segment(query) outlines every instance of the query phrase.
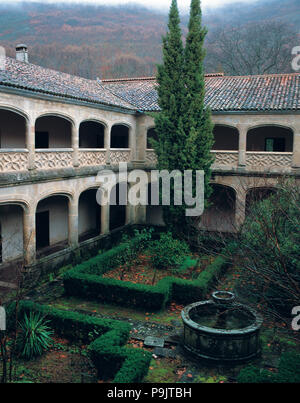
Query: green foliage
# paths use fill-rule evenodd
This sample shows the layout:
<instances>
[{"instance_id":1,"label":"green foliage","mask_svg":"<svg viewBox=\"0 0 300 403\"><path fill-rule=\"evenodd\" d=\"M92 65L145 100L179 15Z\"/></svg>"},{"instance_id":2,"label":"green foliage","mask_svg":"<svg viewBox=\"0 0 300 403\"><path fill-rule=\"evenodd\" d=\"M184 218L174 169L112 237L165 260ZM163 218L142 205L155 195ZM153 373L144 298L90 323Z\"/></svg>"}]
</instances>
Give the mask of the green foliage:
<instances>
[{"instance_id":1,"label":"green foliage","mask_svg":"<svg viewBox=\"0 0 300 403\"><path fill-rule=\"evenodd\" d=\"M240 266L244 268L242 272L242 280L255 286L255 294L264 304L268 309L269 315L273 312L282 316L290 315L292 307L298 305L299 298L300 268L300 192L298 185L293 181L278 183L277 192L268 198L253 205L243 227L239 238L231 252L239 262Z\"/></svg>"},{"instance_id":2,"label":"green foliage","mask_svg":"<svg viewBox=\"0 0 300 403\"><path fill-rule=\"evenodd\" d=\"M39 313L30 312L28 317L26 313L23 319L20 323L20 332L18 335L17 345L20 350L21 356L22 357L29 360L37 356L41 356L43 352L49 348L52 343L51 335L53 334L53 331L46 325L50 322L45 321L45 317Z\"/></svg>"},{"instance_id":3,"label":"green foliage","mask_svg":"<svg viewBox=\"0 0 300 403\"><path fill-rule=\"evenodd\" d=\"M203 61L204 57L203 44L206 32L201 26L201 13L199 0L192 0L188 35L185 50L183 46L177 2L173 0L171 6L169 16L168 31L163 40L163 64L158 67L157 81L158 101L161 111L155 115L155 124L158 140L152 141L158 160L158 170L176 171L193 170L193 193L190 197L195 196L196 170L204 170L205 194L206 199L212 194L209 185L211 172L210 167L213 161L210 151L213 144L213 126L211 121L210 112L204 105L205 85L203 69ZM188 237L195 232L190 219L186 217L186 204L179 206L173 203L163 207L164 220L170 230L179 237ZM170 192L174 192L174 183L171 182Z\"/></svg>"},{"instance_id":4,"label":"green foliage","mask_svg":"<svg viewBox=\"0 0 300 403\"><path fill-rule=\"evenodd\" d=\"M273 373L269 371L258 368L254 366L248 366L242 369L239 374L237 380L240 383L300 383L300 354L292 352L287 352L282 354L279 365L278 373Z\"/></svg>"},{"instance_id":5,"label":"green foliage","mask_svg":"<svg viewBox=\"0 0 300 403\"><path fill-rule=\"evenodd\" d=\"M46 315L57 334L75 341L91 343L88 348L88 352L100 376L104 379L109 379L113 378L113 382L122 382L126 383L141 382L143 378L147 373L151 357L151 353L145 351L124 347L129 337L131 328L129 324L120 321L114 320L96 318L70 311L63 311L49 306L36 304L31 301L21 301L20 306L20 315L25 317L28 313L35 315Z\"/></svg>"},{"instance_id":6,"label":"green foliage","mask_svg":"<svg viewBox=\"0 0 300 403\"><path fill-rule=\"evenodd\" d=\"M165 269L170 268L175 271L183 262L185 258L190 252L189 248L186 242L178 240L173 238L171 232L166 233L162 233L159 240L152 242L149 250L151 257L151 262L154 267L158 269Z\"/></svg>"},{"instance_id":7,"label":"green foliage","mask_svg":"<svg viewBox=\"0 0 300 403\"><path fill-rule=\"evenodd\" d=\"M135 258L142 249L148 247L149 234L147 232L128 241L130 244L123 243L99 256L93 258L75 267L65 274L63 278L66 295L72 296L83 297L87 299L127 306L141 308L153 311L163 309L170 300L177 301L178 303L195 302L205 295L214 282L218 275L222 273L228 267L228 263L221 257L216 258L214 262L194 280L190 281L167 276L154 286L139 284L108 278L103 278L101 275L121 264L126 263L126 259ZM176 267L179 272L196 265L197 261L188 257L181 260L181 264ZM128 251L128 247L132 247L135 253Z\"/></svg>"}]
</instances>

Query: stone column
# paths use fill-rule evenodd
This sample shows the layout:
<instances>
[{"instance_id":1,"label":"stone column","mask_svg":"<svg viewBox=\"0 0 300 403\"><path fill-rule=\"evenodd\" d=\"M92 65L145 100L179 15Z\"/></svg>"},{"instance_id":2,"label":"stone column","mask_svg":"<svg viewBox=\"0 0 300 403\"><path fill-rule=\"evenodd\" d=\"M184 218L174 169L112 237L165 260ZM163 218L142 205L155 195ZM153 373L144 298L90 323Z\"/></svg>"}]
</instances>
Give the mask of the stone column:
<instances>
[{"instance_id":1,"label":"stone column","mask_svg":"<svg viewBox=\"0 0 300 403\"><path fill-rule=\"evenodd\" d=\"M106 125L104 131L104 147L106 150L106 165L110 165L110 153L111 135L111 127L110 125Z\"/></svg>"},{"instance_id":2,"label":"stone column","mask_svg":"<svg viewBox=\"0 0 300 403\"><path fill-rule=\"evenodd\" d=\"M136 139L136 128L130 127L129 130L129 140L130 156L129 161L131 162L136 160L136 143L135 145Z\"/></svg>"},{"instance_id":3,"label":"stone column","mask_svg":"<svg viewBox=\"0 0 300 403\"><path fill-rule=\"evenodd\" d=\"M109 226L110 208L109 204L105 204L104 206L101 206L101 234L108 234L109 232Z\"/></svg>"},{"instance_id":4,"label":"stone column","mask_svg":"<svg viewBox=\"0 0 300 403\"><path fill-rule=\"evenodd\" d=\"M72 140L73 158L73 165L74 167L78 167L80 165L79 160L79 125L76 123L72 123Z\"/></svg>"},{"instance_id":5,"label":"stone column","mask_svg":"<svg viewBox=\"0 0 300 403\"><path fill-rule=\"evenodd\" d=\"M293 149L293 153L292 168L296 169L300 169L300 127L297 127L295 131L294 132Z\"/></svg>"},{"instance_id":6,"label":"stone column","mask_svg":"<svg viewBox=\"0 0 300 403\"><path fill-rule=\"evenodd\" d=\"M246 199L246 192L243 188L239 188L236 194L235 213L235 222L234 224L236 229L239 230L245 219Z\"/></svg>"},{"instance_id":7,"label":"stone column","mask_svg":"<svg viewBox=\"0 0 300 403\"><path fill-rule=\"evenodd\" d=\"M28 169L32 171L35 167L35 124L31 121L26 121L26 147L28 150Z\"/></svg>"},{"instance_id":8,"label":"stone column","mask_svg":"<svg viewBox=\"0 0 300 403\"><path fill-rule=\"evenodd\" d=\"M239 161L238 163L239 167L245 167L246 165L246 152L247 134L247 127L243 126L238 126L239 134Z\"/></svg>"},{"instance_id":9,"label":"stone column","mask_svg":"<svg viewBox=\"0 0 300 403\"><path fill-rule=\"evenodd\" d=\"M138 119L137 117L136 132L136 158L137 162L141 163L145 163L146 158L147 138L147 129L144 122L140 116Z\"/></svg>"},{"instance_id":10,"label":"stone column","mask_svg":"<svg viewBox=\"0 0 300 403\"><path fill-rule=\"evenodd\" d=\"M24 257L25 265L30 265L34 263L36 259L36 227L35 208L31 206L24 210L23 219L23 241Z\"/></svg>"},{"instance_id":11,"label":"stone column","mask_svg":"<svg viewBox=\"0 0 300 403\"><path fill-rule=\"evenodd\" d=\"M78 230L79 232L78 225L78 209L79 199L76 197L75 199L71 199L69 200L68 223L68 236L69 246L73 248L77 247L79 242L78 237Z\"/></svg>"}]
</instances>

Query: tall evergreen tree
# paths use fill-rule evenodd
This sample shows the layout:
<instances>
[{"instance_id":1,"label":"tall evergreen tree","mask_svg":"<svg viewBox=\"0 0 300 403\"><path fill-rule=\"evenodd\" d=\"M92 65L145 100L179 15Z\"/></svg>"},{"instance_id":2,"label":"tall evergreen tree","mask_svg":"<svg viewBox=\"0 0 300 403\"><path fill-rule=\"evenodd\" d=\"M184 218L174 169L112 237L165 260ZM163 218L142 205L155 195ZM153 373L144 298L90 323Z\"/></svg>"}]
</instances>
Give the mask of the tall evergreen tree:
<instances>
[{"instance_id":1,"label":"tall evergreen tree","mask_svg":"<svg viewBox=\"0 0 300 403\"><path fill-rule=\"evenodd\" d=\"M176 0L172 0L169 16L168 31L163 40L163 64L158 67L157 81L158 85L158 95L160 111L155 117L156 131L158 135L158 141L153 141L153 146L156 152L158 160L158 169L177 170L183 171L188 170L205 170L205 186L206 196L210 195L209 181L210 177L210 166L212 162L210 151L213 143L212 126L209 110L205 108L204 103L205 85L204 81L203 64L204 54L203 43L206 32L201 26L201 12L199 0L192 0L188 35L185 50L182 41L179 14ZM171 206L163 206L164 220L171 231L178 236L187 236L191 228L190 219L185 216L186 206L175 206L171 202ZM171 191L175 190L172 182Z\"/></svg>"},{"instance_id":2,"label":"tall evergreen tree","mask_svg":"<svg viewBox=\"0 0 300 403\"><path fill-rule=\"evenodd\" d=\"M205 56L204 41L207 31L202 25L202 16L200 4L200 0L191 0L190 15L188 30L188 34L186 39L184 72L185 80L185 94L182 113L184 124L184 130L189 136L195 131L195 147L197 151L190 162L190 169L202 169L205 173L205 198L208 199L212 191L209 183L211 176L211 166L213 159L211 152L214 140L210 109L204 105L205 91L205 80L203 64Z\"/></svg>"}]
</instances>

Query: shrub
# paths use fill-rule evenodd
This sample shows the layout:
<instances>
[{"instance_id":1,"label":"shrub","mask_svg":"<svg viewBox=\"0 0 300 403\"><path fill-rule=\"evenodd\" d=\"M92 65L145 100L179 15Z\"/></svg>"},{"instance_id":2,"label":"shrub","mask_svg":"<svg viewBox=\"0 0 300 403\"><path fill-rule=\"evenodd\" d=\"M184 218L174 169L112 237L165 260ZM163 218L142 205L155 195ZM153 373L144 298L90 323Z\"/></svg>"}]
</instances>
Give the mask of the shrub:
<instances>
[{"instance_id":1,"label":"shrub","mask_svg":"<svg viewBox=\"0 0 300 403\"><path fill-rule=\"evenodd\" d=\"M300 354L292 352L287 352L282 354L279 365L278 373L272 373L269 371L261 369L251 365L246 367L241 370L236 380L240 383L300 383Z\"/></svg>"},{"instance_id":2,"label":"shrub","mask_svg":"<svg viewBox=\"0 0 300 403\"><path fill-rule=\"evenodd\" d=\"M37 356L41 356L43 352L49 348L52 342L51 337L53 331L46 325L50 322L44 320L46 319L39 313L30 312L29 317L25 314L23 319L20 323L20 332L18 335L17 344L20 351L22 357L29 360Z\"/></svg>"},{"instance_id":3,"label":"shrub","mask_svg":"<svg viewBox=\"0 0 300 403\"><path fill-rule=\"evenodd\" d=\"M162 233L159 240L153 242L149 249L151 256L151 262L154 267L158 269L165 269L170 268L176 270L183 262L185 258L190 252L189 248L186 242L179 240L173 238L171 233L170 232L166 233Z\"/></svg>"},{"instance_id":4,"label":"shrub","mask_svg":"<svg viewBox=\"0 0 300 403\"><path fill-rule=\"evenodd\" d=\"M84 342L91 343L88 348L89 354L100 376L104 379L109 379L113 378L113 382L124 382L128 383L141 382L143 378L147 373L152 355L147 351L130 348L124 346L128 339L130 334L131 326L127 323L115 320L96 318L88 315L80 314L75 312L56 309L50 306L40 305L31 301L20 301L20 317L27 315L27 313L43 315L47 314L47 318L57 333L62 336L78 342ZM9 311L13 314L13 308Z\"/></svg>"}]
</instances>

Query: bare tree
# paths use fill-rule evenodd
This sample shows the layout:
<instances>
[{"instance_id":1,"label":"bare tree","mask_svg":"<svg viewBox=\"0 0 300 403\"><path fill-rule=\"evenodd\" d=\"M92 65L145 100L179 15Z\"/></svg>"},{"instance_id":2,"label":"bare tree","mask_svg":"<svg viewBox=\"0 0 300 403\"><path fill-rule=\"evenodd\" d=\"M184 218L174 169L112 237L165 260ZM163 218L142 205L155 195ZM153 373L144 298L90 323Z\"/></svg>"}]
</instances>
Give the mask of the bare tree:
<instances>
[{"instance_id":1,"label":"bare tree","mask_svg":"<svg viewBox=\"0 0 300 403\"><path fill-rule=\"evenodd\" d=\"M228 29L221 29L212 34L207 45L208 49L207 54L207 66L214 71L222 66L225 73L232 75L249 75L275 73L291 72L291 48L297 43L297 32L285 23L278 21L254 23Z\"/></svg>"}]
</instances>

